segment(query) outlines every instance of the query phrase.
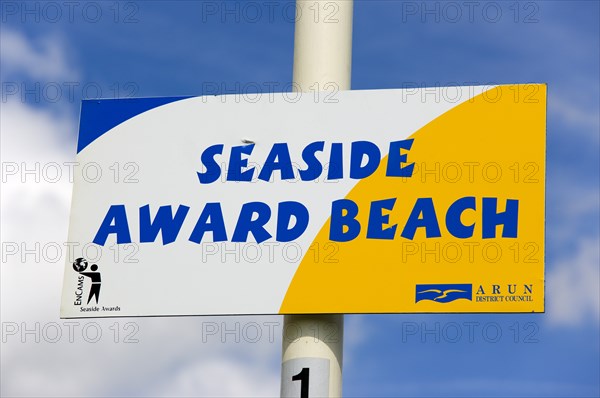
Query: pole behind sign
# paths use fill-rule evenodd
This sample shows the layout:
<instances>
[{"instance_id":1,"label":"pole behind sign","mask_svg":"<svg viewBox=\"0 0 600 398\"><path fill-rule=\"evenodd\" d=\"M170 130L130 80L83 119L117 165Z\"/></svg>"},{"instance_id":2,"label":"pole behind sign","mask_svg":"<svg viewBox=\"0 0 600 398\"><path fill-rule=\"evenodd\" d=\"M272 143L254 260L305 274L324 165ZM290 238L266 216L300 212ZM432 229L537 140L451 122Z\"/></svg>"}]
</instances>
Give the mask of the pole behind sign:
<instances>
[{"instance_id":1,"label":"pole behind sign","mask_svg":"<svg viewBox=\"0 0 600 398\"><path fill-rule=\"evenodd\" d=\"M296 15L293 75L294 91L309 92L336 92L340 90L349 90L351 86L352 31L353 15L353 1L307 0L296 0ZM342 392L343 330L344 318L342 314L316 314L312 315L286 315L284 319L281 382L281 396L299 398L318 397L340 397Z\"/></svg>"}]
</instances>

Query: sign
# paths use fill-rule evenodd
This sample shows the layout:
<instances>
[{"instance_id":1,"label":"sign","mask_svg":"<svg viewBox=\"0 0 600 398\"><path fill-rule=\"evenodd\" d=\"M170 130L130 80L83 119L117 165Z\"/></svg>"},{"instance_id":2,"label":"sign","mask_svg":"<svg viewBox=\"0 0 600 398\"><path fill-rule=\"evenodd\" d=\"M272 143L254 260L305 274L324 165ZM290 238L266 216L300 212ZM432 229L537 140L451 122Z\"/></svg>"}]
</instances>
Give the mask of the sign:
<instances>
[{"instance_id":1,"label":"sign","mask_svg":"<svg viewBox=\"0 0 600 398\"><path fill-rule=\"evenodd\" d=\"M83 101L82 105L69 233L70 257L66 263L61 311L63 318L91 317L238 314L355 313L544 312L544 237L546 85L513 85L358 91L327 93L293 93Z\"/></svg>"}]
</instances>

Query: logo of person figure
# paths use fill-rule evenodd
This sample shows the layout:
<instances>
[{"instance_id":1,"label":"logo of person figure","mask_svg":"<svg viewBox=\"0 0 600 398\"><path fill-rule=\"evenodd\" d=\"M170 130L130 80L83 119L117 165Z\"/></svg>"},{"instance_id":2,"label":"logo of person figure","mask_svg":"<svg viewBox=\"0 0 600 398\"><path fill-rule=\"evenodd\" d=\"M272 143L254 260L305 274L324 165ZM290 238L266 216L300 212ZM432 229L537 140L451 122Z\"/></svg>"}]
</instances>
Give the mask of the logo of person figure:
<instances>
[{"instance_id":1,"label":"logo of person figure","mask_svg":"<svg viewBox=\"0 0 600 398\"><path fill-rule=\"evenodd\" d=\"M100 290L101 284L101 276L100 272L97 272L98 268L97 264L93 264L90 268L90 272L84 272L87 268L88 264L87 260L83 258L77 258L73 263L73 269L80 274L87 277L91 278L91 285L90 292L87 303L88 305L92 299L95 295L96 300L96 304L98 304Z\"/></svg>"}]
</instances>

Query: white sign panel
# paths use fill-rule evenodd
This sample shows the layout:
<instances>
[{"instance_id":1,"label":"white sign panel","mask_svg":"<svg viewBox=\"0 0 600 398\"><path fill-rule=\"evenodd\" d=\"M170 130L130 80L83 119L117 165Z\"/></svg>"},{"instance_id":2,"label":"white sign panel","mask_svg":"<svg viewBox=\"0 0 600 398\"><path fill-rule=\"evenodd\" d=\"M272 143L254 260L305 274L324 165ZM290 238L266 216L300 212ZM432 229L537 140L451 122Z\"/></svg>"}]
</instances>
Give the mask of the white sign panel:
<instances>
[{"instance_id":1,"label":"white sign panel","mask_svg":"<svg viewBox=\"0 0 600 398\"><path fill-rule=\"evenodd\" d=\"M450 312L543 311L543 196L545 117L545 85L439 88L437 94L419 89L340 92L328 95L280 93L247 98L234 95L224 96L83 101L69 234L73 252L65 267L61 314L65 318L87 317L344 312ZM490 265L470 262L470 253L456 254L465 242L474 242L475 255L494 260L495 274L490 274ZM521 297L502 307L485 298L495 296L496 291ZM526 269L521 265L525 258L540 260ZM513 149L515 136L523 142L526 149ZM524 102L531 89L540 101ZM422 255L421 250L439 250L439 255ZM517 242L520 258L508 251ZM521 184L526 175L538 184ZM505 254L500 260L495 258L498 247ZM531 131L531 141L523 137L523 130ZM508 174L512 165L522 174ZM524 94L515 101L513 89Z\"/></svg>"}]
</instances>

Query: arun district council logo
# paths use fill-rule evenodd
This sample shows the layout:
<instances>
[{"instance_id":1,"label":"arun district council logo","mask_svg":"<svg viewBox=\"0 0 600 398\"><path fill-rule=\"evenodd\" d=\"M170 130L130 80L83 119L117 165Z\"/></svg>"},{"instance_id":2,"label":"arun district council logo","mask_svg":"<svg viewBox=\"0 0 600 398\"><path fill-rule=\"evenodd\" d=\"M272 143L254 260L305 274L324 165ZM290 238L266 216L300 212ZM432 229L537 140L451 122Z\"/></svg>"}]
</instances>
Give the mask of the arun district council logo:
<instances>
[{"instance_id":1,"label":"arun district council logo","mask_svg":"<svg viewBox=\"0 0 600 398\"><path fill-rule=\"evenodd\" d=\"M415 303L424 300L428 300L441 303L446 303L461 299L466 299L472 302L472 284L424 284L420 285L416 285L416 294Z\"/></svg>"}]
</instances>

